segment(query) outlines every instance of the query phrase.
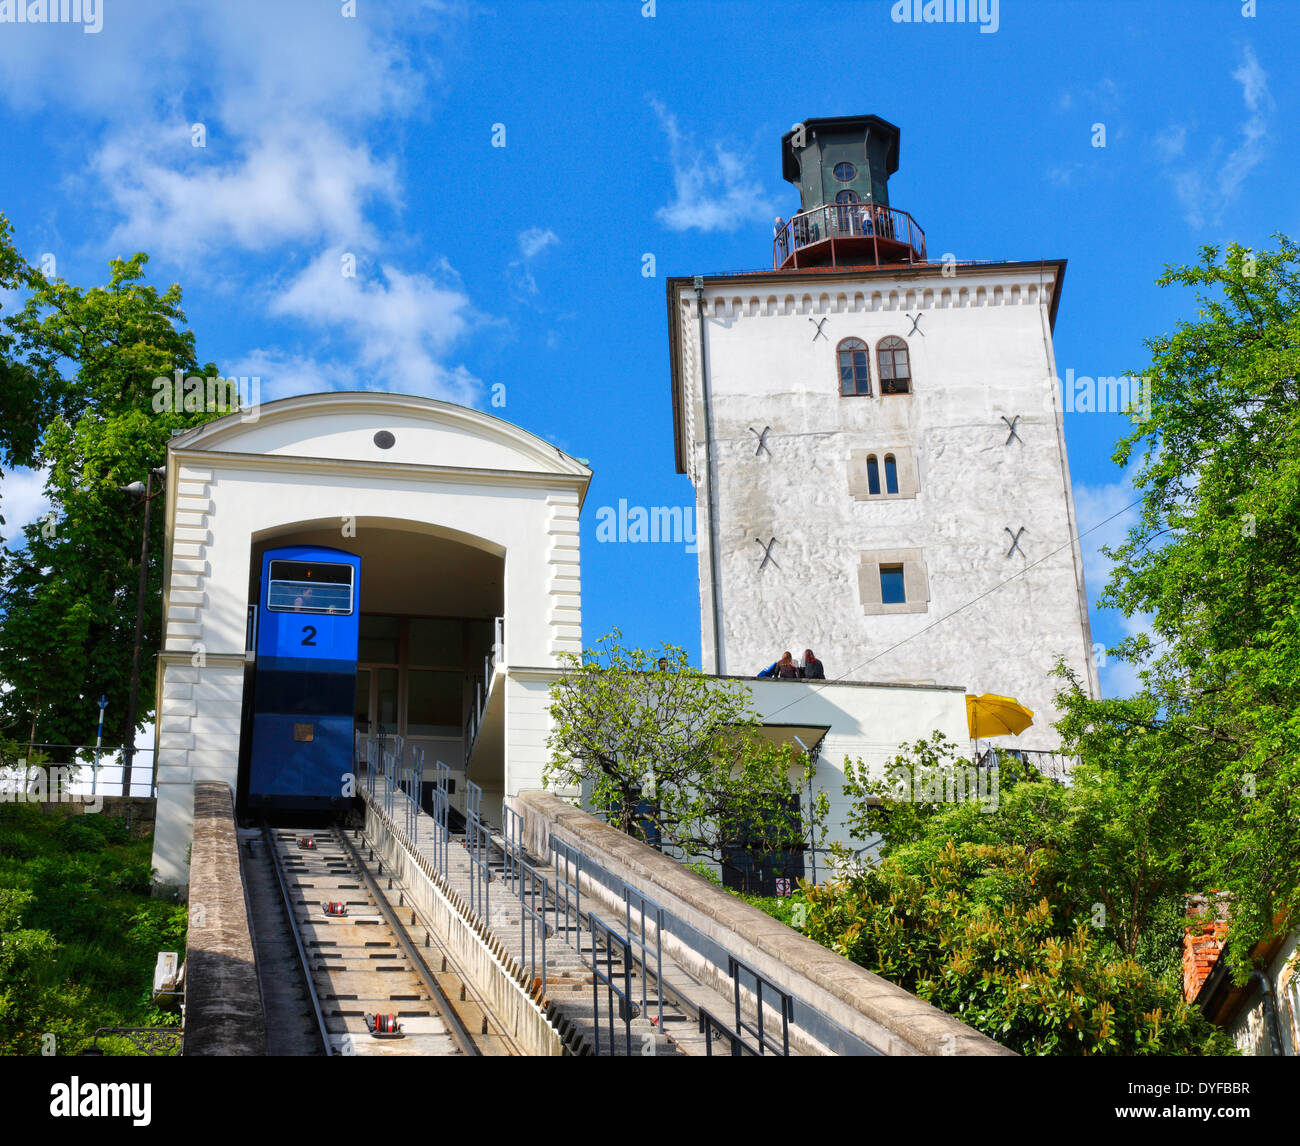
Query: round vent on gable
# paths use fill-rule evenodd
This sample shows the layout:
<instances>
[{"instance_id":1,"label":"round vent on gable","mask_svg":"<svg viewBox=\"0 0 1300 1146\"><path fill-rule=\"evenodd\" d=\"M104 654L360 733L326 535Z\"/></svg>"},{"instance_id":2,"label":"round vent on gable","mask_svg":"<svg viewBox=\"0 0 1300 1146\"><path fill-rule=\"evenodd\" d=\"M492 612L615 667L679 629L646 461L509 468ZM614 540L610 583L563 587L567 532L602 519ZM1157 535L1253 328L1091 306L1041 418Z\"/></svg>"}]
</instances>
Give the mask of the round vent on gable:
<instances>
[{"instance_id":1,"label":"round vent on gable","mask_svg":"<svg viewBox=\"0 0 1300 1146\"><path fill-rule=\"evenodd\" d=\"M391 448L395 443L395 436L389 431L383 430L375 433L373 440L375 444L378 448L386 450Z\"/></svg>"}]
</instances>

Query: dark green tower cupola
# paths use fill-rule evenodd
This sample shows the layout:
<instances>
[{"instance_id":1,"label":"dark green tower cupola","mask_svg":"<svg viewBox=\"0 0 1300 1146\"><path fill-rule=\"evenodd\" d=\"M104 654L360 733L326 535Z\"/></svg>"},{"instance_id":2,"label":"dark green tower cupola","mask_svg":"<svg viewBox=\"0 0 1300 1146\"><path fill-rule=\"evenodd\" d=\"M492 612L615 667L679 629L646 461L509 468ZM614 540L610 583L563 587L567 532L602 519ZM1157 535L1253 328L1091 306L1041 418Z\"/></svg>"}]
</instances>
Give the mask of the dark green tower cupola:
<instances>
[{"instance_id":1,"label":"dark green tower cupola","mask_svg":"<svg viewBox=\"0 0 1300 1146\"><path fill-rule=\"evenodd\" d=\"M846 191L854 193L858 200L876 202L888 207L888 179L898 168L900 129L875 115L810 119L805 120L782 138L783 177L799 189L802 211L844 200Z\"/></svg>"},{"instance_id":2,"label":"dark green tower cupola","mask_svg":"<svg viewBox=\"0 0 1300 1146\"><path fill-rule=\"evenodd\" d=\"M782 176L800 190L800 212L789 220L778 220L774 242L774 268L876 264L925 261L925 235L906 212L890 207L888 180L898 169L900 129L876 115L805 119L782 137Z\"/></svg>"}]
</instances>

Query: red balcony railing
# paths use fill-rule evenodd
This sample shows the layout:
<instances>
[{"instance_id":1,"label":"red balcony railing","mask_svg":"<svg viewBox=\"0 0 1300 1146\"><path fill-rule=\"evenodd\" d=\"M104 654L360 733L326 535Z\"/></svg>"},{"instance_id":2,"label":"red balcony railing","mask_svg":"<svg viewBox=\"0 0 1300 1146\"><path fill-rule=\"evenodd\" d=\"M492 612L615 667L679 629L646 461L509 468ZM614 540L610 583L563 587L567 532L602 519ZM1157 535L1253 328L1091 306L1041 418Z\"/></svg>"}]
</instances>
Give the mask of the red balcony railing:
<instances>
[{"instance_id":1,"label":"red balcony railing","mask_svg":"<svg viewBox=\"0 0 1300 1146\"><path fill-rule=\"evenodd\" d=\"M778 270L808 266L913 263L926 261L925 233L907 212L875 203L859 202L824 205L792 216L775 234L773 244L773 267Z\"/></svg>"}]
</instances>

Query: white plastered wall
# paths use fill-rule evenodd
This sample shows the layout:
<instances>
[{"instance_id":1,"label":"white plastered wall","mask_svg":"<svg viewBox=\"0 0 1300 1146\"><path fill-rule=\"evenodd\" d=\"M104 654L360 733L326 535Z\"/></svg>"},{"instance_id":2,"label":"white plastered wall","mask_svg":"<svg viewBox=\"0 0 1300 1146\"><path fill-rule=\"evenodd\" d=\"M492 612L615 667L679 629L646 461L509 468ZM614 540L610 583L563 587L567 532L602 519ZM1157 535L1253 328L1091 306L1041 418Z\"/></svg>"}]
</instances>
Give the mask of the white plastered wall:
<instances>
[{"instance_id":1,"label":"white plastered wall","mask_svg":"<svg viewBox=\"0 0 1300 1146\"><path fill-rule=\"evenodd\" d=\"M392 395L328 394L273 403L252 423L231 416L176 440L170 453L168 472L168 559L158 705L158 820L153 861L161 884L186 883L195 781L237 781L250 560L254 542L305 526L338 523L340 548L348 548L343 525L423 530L480 547L503 557L507 657L513 663L553 667L560 651L580 651L580 569L577 516L590 471L542 441L490 416L443 403ZM515 759L530 781L546 730L528 719L525 733L507 741L504 784L513 791ZM386 429L397 439L389 451L377 448L373 435Z\"/></svg>"},{"instance_id":2,"label":"white plastered wall","mask_svg":"<svg viewBox=\"0 0 1300 1146\"><path fill-rule=\"evenodd\" d=\"M698 321L694 291L679 293L680 375L693 433L685 445L700 517L701 616L706 669L741 675L756 673L786 650L814 649L832 679L940 682L1016 697L1036 712L1035 725L1006 746L1056 748L1053 664L1059 653L1095 695L1097 688L1048 323L1054 267L966 270L955 280L935 271L895 281L838 274L822 282L708 280L704 302L717 492L708 498ZM919 549L930 582L923 612L868 615L857 574L864 551ZM907 446L916 466L916 496L862 500L854 497L854 452ZM871 348L872 396L841 398L837 384L836 345L847 336L864 339ZM914 387L910 395L881 395L875 347L888 334L907 339ZM717 536L722 622L722 656L713 659L708 544ZM1004 418L1015 421L1018 438L1011 441ZM715 521L709 522L709 500L719 505ZM771 562L759 569L772 537ZM755 451L765 426L767 450ZM1020 527L1019 551L1007 554Z\"/></svg>"}]
</instances>

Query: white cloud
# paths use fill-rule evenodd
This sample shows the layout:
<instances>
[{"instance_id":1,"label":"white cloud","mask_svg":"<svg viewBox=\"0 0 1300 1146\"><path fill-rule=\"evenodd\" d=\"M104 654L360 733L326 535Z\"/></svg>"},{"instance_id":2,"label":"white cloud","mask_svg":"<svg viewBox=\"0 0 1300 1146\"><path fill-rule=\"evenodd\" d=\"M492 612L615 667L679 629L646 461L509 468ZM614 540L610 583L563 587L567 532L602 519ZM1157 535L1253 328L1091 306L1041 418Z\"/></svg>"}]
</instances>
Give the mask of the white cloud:
<instances>
[{"instance_id":1,"label":"white cloud","mask_svg":"<svg viewBox=\"0 0 1300 1146\"><path fill-rule=\"evenodd\" d=\"M270 119L320 118L353 123L398 108L416 111L429 81L438 77L437 63L418 48L418 37L451 29L462 5L423 0L421 13L388 5L368 5L362 19L343 18L340 4L318 0L221 0L171 0L166 4L116 4L104 0L104 31L88 37L63 24L8 26L0 41L0 96L21 111L37 110L50 104L75 109L94 121L130 123L170 106L190 120L219 121L239 135Z\"/></svg>"},{"instance_id":2,"label":"white cloud","mask_svg":"<svg viewBox=\"0 0 1300 1146\"><path fill-rule=\"evenodd\" d=\"M445 262L408 274L386 255L387 218L402 209L403 187L399 148L389 143L388 118L411 122L435 117L442 73L435 55L461 27L469 6L459 0L426 0L402 6L362 4L357 19L346 18L335 0L174 0L164 11L156 5L109 5L101 35L68 35L68 28L16 29L0 37L0 98L21 114L56 109L62 121L85 125L87 168L64 182L68 193L107 209L109 223L95 232L113 255L143 248L163 262L189 264L191 279L208 269L216 286L257 298L265 291L240 280L267 267L228 256L286 248L325 252L288 282L269 305L270 313L309 324L315 340L305 351L288 334L224 364L228 373L260 380L263 399L326 389L391 389L472 403L482 387L469 371L444 359L471 326L489 321L475 312L457 276ZM380 265L349 279L339 273L342 253L365 251ZM535 254L556 239L545 231L521 236L521 250ZM191 144L194 124L203 124L206 147Z\"/></svg>"},{"instance_id":3,"label":"white cloud","mask_svg":"<svg viewBox=\"0 0 1300 1146\"><path fill-rule=\"evenodd\" d=\"M1139 459L1134 459L1116 481L1098 485L1074 484L1073 491L1084 565L1085 582L1092 602L1097 599L1108 582L1114 562L1100 552L1103 547L1116 547L1124 541L1129 531L1139 520L1141 506L1132 504L1139 497L1132 484L1139 468Z\"/></svg>"},{"instance_id":4,"label":"white cloud","mask_svg":"<svg viewBox=\"0 0 1300 1146\"><path fill-rule=\"evenodd\" d=\"M1241 86L1243 101L1249 114L1240 130L1241 142L1222 159L1223 141L1217 141L1195 166L1169 171L1175 194L1183 209L1186 221L1195 229L1219 221L1237 198L1247 177L1266 157L1267 116L1275 104L1268 90L1268 75L1262 68L1252 48L1248 44L1243 50L1241 64L1231 77ZM1177 156L1181 156L1186 136L1177 139L1178 147ZM1166 155L1166 162L1172 162L1172 156Z\"/></svg>"},{"instance_id":5,"label":"white cloud","mask_svg":"<svg viewBox=\"0 0 1300 1146\"><path fill-rule=\"evenodd\" d=\"M1253 112L1266 109L1272 104L1267 89L1267 76L1250 46L1246 45L1241 66L1233 74L1233 78L1243 87L1243 97L1248 109Z\"/></svg>"},{"instance_id":6,"label":"white cloud","mask_svg":"<svg viewBox=\"0 0 1300 1146\"><path fill-rule=\"evenodd\" d=\"M0 536L5 537L5 547L11 550L26 544L21 531L23 527L34 522L52 507L43 490L49 474L48 469L36 470L16 467L8 470L0 477L0 514L5 520L5 525L0 528Z\"/></svg>"},{"instance_id":7,"label":"white cloud","mask_svg":"<svg viewBox=\"0 0 1300 1146\"><path fill-rule=\"evenodd\" d=\"M521 233L518 238L520 250L524 259L529 260L535 257L550 246L557 245L559 241L558 237L552 230L533 227Z\"/></svg>"},{"instance_id":8,"label":"white cloud","mask_svg":"<svg viewBox=\"0 0 1300 1146\"><path fill-rule=\"evenodd\" d=\"M373 233L363 214L372 199L395 201L400 197L394 165L376 160L365 144L349 145L332 127L320 122L298 123L286 131L284 125L266 129L234 158L224 162L208 163L208 149L191 148L189 127L137 129L128 137L119 135L105 144L91 162L123 220L110 234L110 243L160 252L182 262L221 244L259 251L289 241L315 240L373 244ZM229 142L209 139L209 147L232 147Z\"/></svg>"},{"instance_id":9,"label":"white cloud","mask_svg":"<svg viewBox=\"0 0 1300 1146\"><path fill-rule=\"evenodd\" d=\"M1073 181L1076 174L1084 165L1077 163L1055 165L1049 168L1046 173L1048 180L1056 186L1061 187L1069 186Z\"/></svg>"},{"instance_id":10,"label":"white cloud","mask_svg":"<svg viewBox=\"0 0 1300 1146\"><path fill-rule=\"evenodd\" d=\"M549 248L559 244L559 238L552 230L533 227L520 233L517 240L522 258L509 262L506 273L516 293L516 297L525 299L538 294L538 288L531 264L533 260Z\"/></svg>"},{"instance_id":11,"label":"white cloud","mask_svg":"<svg viewBox=\"0 0 1300 1146\"><path fill-rule=\"evenodd\" d=\"M1184 125L1171 125L1153 138L1153 143L1157 151L1166 162L1170 162L1184 154L1188 132L1188 128Z\"/></svg>"},{"instance_id":12,"label":"white cloud","mask_svg":"<svg viewBox=\"0 0 1300 1146\"><path fill-rule=\"evenodd\" d=\"M405 273L385 263L372 276L359 264L355 278L342 274L344 252L338 247L325 250L271 302L271 313L295 317L338 334L355 349L354 383L330 388L374 389L385 388L471 404L482 386L464 367L447 367L440 358L475 325L486 320L475 312L455 273L445 261L438 264L433 275ZM344 381L346 368L335 365L323 367L303 359L280 359L268 351L267 362L284 361L300 379L311 369L322 369L326 381Z\"/></svg>"},{"instance_id":13,"label":"white cloud","mask_svg":"<svg viewBox=\"0 0 1300 1146\"><path fill-rule=\"evenodd\" d=\"M455 27L459 5L427 0L415 12L386 5L365 5L361 19L344 18L340 4L318 0L222 0L176 0L163 11L158 5L108 5L103 33L87 37L58 25L8 28L0 40L0 95L19 111L39 114L51 104L86 126L92 180L76 177L70 192L93 197L122 218L107 234L110 248L129 242L161 258L186 261L222 243L259 251L287 242L367 242L366 210L376 202L399 202L397 167L381 155L385 135L376 125L389 113L407 118L428 116L440 69L423 44ZM204 125L207 147L191 146L191 126Z\"/></svg>"},{"instance_id":14,"label":"white cloud","mask_svg":"<svg viewBox=\"0 0 1300 1146\"><path fill-rule=\"evenodd\" d=\"M272 347L259 348L223 365L223 375L247 379L253 400L264 402L305 394L366 388L353 365L343 360L320 360L309 356L288 353ZM253 378L257 380L256 386L251 385Z\"/></svg>"},{"instance_id":15,"label":"white cloud","mask_svg":"<svg viewBox=\"0 0 1300 1146\"><path fill-rule=\"evenodd\" d=\"M657 100L650 101L668 141L675 193L675 201L656 210L656 218L671 230L734 231L742 226L770 222L776 209L759 181L749 174L747 158L715 142L711 157L680 129L676 116Z\"/></svg>"},{"instance_id":16,"label":"white cloud","mask_svg":"<svg viewBox=\"0 0 1300 1146\"><path fill-rule=\"evenodd\" d=\"M1143 687L1138 667L1131 662L1122 662L1108 656L1099 669L1100 684L1103 695L1108 698L1123 698L1131 696ZM1118 613L1116 620L1124 637L1145 634L1156 640L1150 616L1140 613L1130 618Z\"/></svg>"}]
</instances>

